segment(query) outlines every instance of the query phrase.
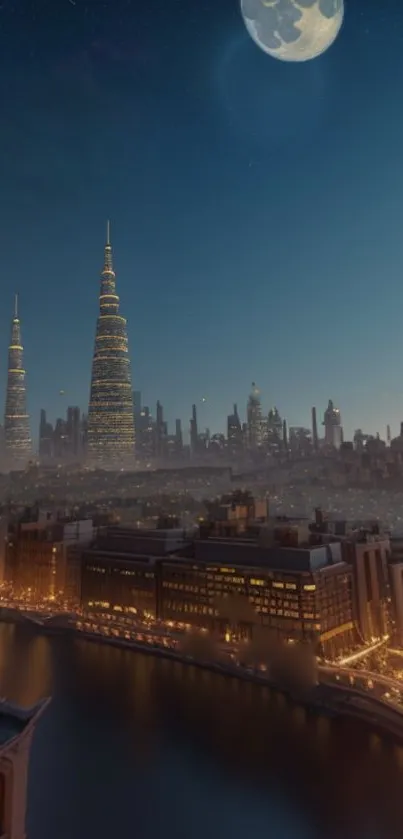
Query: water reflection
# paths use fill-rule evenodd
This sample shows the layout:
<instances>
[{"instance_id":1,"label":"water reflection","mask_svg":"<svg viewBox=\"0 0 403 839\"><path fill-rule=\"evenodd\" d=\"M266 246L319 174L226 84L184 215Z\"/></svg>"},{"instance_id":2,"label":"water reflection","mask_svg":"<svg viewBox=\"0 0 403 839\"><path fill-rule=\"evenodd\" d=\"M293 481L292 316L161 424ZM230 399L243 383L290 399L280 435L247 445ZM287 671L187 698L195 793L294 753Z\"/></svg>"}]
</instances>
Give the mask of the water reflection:
<instances>
[{"instance_id":1,"label":"water reflection","mask_svg":"<svg viewBox=\"0 0 403 839\"><path fill-rule=\"evenodd\" d=\"M28 705L52 689L54 701L40 724L34 744L30 780L29 839L82 839L134 835L149 839L172 836L176 839L243 839L247 835L272 835L279 839L400 839L403 820L403 750L393 747L357 723L316 717L267 689L164 660L70 639L40 637L26 628L0 624L0 692Z\"/></svg>"}]
</instances>

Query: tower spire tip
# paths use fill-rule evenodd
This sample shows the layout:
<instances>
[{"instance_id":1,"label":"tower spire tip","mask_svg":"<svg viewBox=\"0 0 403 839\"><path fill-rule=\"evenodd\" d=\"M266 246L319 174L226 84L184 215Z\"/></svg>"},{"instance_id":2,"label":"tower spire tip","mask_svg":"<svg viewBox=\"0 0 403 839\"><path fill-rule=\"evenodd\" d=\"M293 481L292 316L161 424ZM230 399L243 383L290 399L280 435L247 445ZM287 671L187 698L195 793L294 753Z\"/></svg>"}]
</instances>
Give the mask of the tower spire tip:
<instances>
[{"instance_id":1,"label":"tower spire tip","mask_svg":"<svg viewBox=\"0 0 403 839\"><path fill-rule=\"evenodd\" d=\"M17 319L18 319L18 293L15 293L14 304L14 318Z\"/></svg>"},{"instance_id":2,"label":"tower spire tip","mask_svg":"<svg viewBox=\"0 0 403 839\"><path fill-rule=\"evenodd\" d=\"M106 243L109 247L110 243L110 220L107 220L107 230Z\"/></svg>"}]
</instances>

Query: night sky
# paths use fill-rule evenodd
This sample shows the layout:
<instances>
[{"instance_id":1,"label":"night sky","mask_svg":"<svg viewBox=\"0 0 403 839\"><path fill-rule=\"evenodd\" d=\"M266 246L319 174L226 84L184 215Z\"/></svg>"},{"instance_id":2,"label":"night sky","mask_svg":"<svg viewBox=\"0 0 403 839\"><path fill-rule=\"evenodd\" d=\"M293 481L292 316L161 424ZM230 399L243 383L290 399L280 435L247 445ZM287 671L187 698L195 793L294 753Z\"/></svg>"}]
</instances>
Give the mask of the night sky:
<instances>
[{"instance_id":1,"label":"night sky","mask_svg":"<svg viewBox=\"0 0 403 839\"><path fill-rule=\"evenodd\" d=\"M0 0L0 168L2 287L0 366L1 394L5 389L7 354L14 291L19 291L32 430L36 439L41 406L55 419L71 403L87 409L92 354L106 222L109 216L122 312L128 319L133 384L154 411L157 398L163 403L170 425L178 415L187 427L193 401L200 405L200 425L220 432L235 401L242 417L252 380L261 388L264 409L275 404L292 425L309 424L311 404L322 411L331 397L340 408L348 436L358 427L383 434L388 421L396 435L403 412L403 8L401 0L347 0L343 30L333 47L319 59L303 64L285 64L262 53L247 35L236 0Z\"/></svg>"}]
</instances>

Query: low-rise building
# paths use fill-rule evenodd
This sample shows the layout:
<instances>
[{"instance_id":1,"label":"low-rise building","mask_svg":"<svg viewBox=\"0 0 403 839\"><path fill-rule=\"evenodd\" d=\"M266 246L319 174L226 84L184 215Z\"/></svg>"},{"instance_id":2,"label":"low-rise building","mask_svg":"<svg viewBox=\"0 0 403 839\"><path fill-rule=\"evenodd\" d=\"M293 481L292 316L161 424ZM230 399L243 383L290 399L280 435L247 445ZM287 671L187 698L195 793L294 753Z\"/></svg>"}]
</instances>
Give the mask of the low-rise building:
<instances>
[{"instance_id":1,"label":"low-rise building","mask_svg":"<svg viewBox=\"0 0 403 839\"><path fill-rule=\"evenodd\" d=\"M81 561L82 570L81 583L81 605L83 609L113 614L132 615L148 615L154 618L158 616L159 566L164 557L184 549L190 542L182 529L174 528L143 530L113 527L98 535L93 544L83 551Z\"/></svg>"},{"instance_id":2,"label":"low-rise building","mask_svg":"<svg viewBox=\"0 0 403 839\"><path fill-rule=\"evenodd\" d=\"M71 591L70 559L77 562L75 547L90 542L93 536L92 520L51 520L41 519L33 522L21 522L12 530L8 534L7 540L5 577L8 582L12 583L15 596L23 596L36 602L46 599L66 598L66 591Z\"/></svg>"},{"instance_id":3,"label":"low-rise building","mask_svg":"<svg viewBox=\"0 0 403 839\"><path fill-rule=\"evenodd\" d=\"M106 529L83 551L81 559L81 606L86 611L96 611L124 617L144 616L207 629L218 637L252 638L265 629L285 640L311 642L323 657L332 659L389 634L391 626L391 594L389 582L390 542L387 536L374 532L344 528L340 537L317 522L311 529L305 521L279 520L252 524L248 514L239 518L250 525L231 534L222 535L221 527L207 527L202 522L199 533L193 540L177 527L144 530L116 527ZM217 523L233 523L233 510L221 505Z\"/></svg>"},{"instance_id":4,"label":"low-rise building","mask_svg":"<svg viewBox=\"0 0 403 839\"><path fill-rule=\"evenodd\" d=\"M295 641L310 640L325 656L330 657L351 648L357 640L355 631L352 608L352 573L348 565L341 560L340 544L336 543L329 546L282 547L264 548L253 542L229 540L209 539L195 543L195 557L191 560L173 558L162 563L161 572L159 613L162 619L204 626L221 635L230 634L240 637L252 637L256 627L265 627L277 633L279 637Z\"/></svg>"}]
</instances>

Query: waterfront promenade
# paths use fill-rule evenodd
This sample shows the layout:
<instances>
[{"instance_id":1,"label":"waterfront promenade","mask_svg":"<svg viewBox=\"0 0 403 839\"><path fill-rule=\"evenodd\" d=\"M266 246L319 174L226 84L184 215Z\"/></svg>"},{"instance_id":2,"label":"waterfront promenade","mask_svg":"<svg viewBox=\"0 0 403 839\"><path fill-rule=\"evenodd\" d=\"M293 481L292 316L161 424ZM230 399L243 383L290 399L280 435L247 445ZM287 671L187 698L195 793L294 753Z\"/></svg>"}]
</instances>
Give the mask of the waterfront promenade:
<instances>
[{"instance_id":1,"label":"waterfront promenade","mask_svg":"<svg viewBox=\"0 0 403 839\"><path fill-rule=\"evenodd\" d=\"M191 655L183 649L183 641L187 631L178 631L175 627L150 621L122 624L119 619L103 620L98 616L81 614L77 612L58 611L34 608L15 602L0 606L0 620L28 624L49 635L59 634L81 638L90 642L108 644L140 652L164 657L221 674L255 682L288 695L293 700L314 712L353 717L367 723L379 733L390 735L396 742L403 743L403 705L402 698L403 684L397 680L365 670L356 670L350 667L326 664L317 666L317 684L308 690L303 690L272 680L266 664L249 665L242 661L236 643L224 642L217 647L217 658Z\"/></svg>"}]
</instances>

